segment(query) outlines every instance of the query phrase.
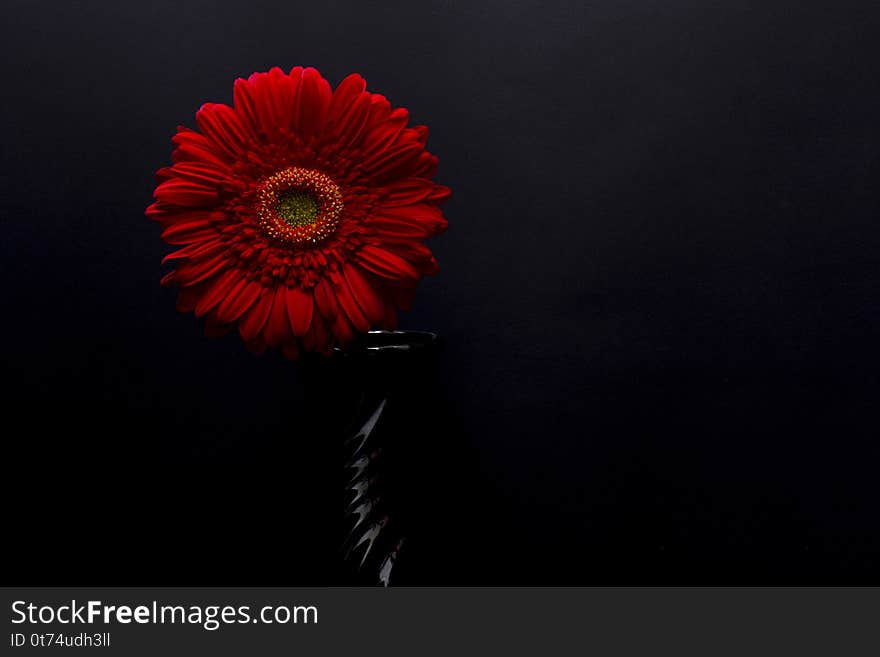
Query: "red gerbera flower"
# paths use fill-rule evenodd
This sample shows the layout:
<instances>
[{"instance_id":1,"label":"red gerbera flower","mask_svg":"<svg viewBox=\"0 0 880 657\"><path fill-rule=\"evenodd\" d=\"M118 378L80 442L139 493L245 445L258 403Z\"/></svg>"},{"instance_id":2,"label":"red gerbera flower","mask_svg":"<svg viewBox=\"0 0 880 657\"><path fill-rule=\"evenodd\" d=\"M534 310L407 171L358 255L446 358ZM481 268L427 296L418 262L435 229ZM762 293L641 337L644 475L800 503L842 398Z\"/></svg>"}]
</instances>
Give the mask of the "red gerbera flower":
<instances>
[{"instance_id":1,"label":"red gerbera flower","mask_svg":"<svg viewBox=\"0 0 880 657\"><path fill-rule=\"evenodd\" d=\"M362 76L348 75L334 91L316 69L296 67L288 75L278 68L235 81L233 106L208 103L195 114L199 131L180 127L174 138L173 165L157 172L159 183L147 215L161 224L166 242L184 247L166 257L176 266L161 282L179 287L178 309L206 319L205 333L217 335L237 325L245 344L256 352L279 346L287 357L295 358L301 350L325 352L372 328L395 328L396 310L408 308L420 277L436 272L437 263L423 240L442 232L448 224L437 206L450 196L450 189L431 182L438 160L424 149L428 131L425 126L408 127L408 110L392 108L386 97L366 91Z\"/></svg>"}]
</instances>

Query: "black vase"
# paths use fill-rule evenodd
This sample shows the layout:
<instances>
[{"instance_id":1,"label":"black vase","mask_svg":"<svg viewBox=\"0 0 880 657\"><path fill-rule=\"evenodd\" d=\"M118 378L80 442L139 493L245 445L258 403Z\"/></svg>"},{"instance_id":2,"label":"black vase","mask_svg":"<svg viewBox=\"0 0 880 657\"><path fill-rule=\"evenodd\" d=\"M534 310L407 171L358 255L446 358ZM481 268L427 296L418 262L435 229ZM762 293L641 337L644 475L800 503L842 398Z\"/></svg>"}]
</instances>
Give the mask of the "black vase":
<instances>
[{"instance_id":1,"label":"black vase","mask_svg":"<svg viewBox=\"0 0 880 657\"><path fill-rule=\"evenodd\" d=\"M447 400L445 378L441 365L442 345L436 334L418 331L373 331L334 356L303 361L300 373L308 381L306 399L316 432L335 447L338 483L338 570L334 585L371 585L444 583L457 578L447 571L447 564L460 563L459 549L466 544L467 506L461 431L456 431Z\"/></svg>"}]
</instances>

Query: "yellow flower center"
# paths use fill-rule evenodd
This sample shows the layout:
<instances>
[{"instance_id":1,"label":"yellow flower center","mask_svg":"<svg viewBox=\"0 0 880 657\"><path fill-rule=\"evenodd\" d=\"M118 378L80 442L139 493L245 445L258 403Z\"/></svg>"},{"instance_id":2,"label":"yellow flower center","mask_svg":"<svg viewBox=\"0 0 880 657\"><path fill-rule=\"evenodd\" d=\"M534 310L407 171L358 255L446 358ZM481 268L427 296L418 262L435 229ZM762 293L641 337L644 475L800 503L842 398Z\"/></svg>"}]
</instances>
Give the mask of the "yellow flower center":
<instances>
[{"instance_id":1,"label":"yellow flower center","mask_svg":"<svg viewBox=\"0 0 880 657\"><path fill-rule=\"evenodd\" d=\"M261 226L268 236L296 247L318 244L334 233L339 224L343 207L342 193L338 185L327 175L317 170L300 167L291 167L277 172L262 181L257 192L256 213Z\"/></svg>"},{"instance_id":2,"label":"yellow flower center","mask_svg":"<svg viewBox=\"0 0 880 657\"><path fill-rule=\"evenodd\" d=\"M304 191L292 190L282 193L278 196L277 209L278 214L291 226L304 226L313 223L318 213L319 207L312 195Z\"/></svg>"}]
</instances>

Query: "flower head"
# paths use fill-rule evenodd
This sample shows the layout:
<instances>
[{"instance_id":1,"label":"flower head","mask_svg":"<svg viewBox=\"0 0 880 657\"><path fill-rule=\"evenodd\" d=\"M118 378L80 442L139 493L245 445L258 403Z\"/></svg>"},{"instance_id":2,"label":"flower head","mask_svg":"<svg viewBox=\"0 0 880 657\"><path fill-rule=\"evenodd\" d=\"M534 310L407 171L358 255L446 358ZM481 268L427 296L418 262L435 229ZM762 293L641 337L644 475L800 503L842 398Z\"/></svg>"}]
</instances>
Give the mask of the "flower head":
<instances>
[{"instance_id":1,"label":"flower head","mask_svg":"<svg viewBox=\"0 0 880 657\"><path fill-rule=\"evenodd\" d=\"M404 108L393 109L385 97L366 91L363 77L349 74L334 91L316 69L296 67L287 74L278 68L235 81L233 106L208 103L195 114L198 131L180 127L174 138L173 165L159 170L154 202L146 214L161 225L165 242L182 247L165 258L175 267L161 282L179 287L178 309L205 318L206 333L217 335L237 326L245 345L257 352L277 346L291 359L303 351L325 352L372 328L395 328L396 310L408 308L420 277L435 272L438 264L423 241L445 230L447 223L438 206L450 196L449 189L432 182L438 159L425 150L426 126L407 127L409 115Z\"/></svg>"}]
</instances>

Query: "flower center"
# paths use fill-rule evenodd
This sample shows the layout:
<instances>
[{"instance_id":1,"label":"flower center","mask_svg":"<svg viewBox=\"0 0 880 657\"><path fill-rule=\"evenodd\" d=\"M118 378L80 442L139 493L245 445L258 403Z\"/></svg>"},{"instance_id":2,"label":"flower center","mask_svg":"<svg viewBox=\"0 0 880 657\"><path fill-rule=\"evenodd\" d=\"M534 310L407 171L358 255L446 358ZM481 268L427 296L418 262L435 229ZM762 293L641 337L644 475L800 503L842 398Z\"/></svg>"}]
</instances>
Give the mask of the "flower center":
<instances>
[{"instance_id":1,"label":"flower center","mask_svg":"<svg viewBox=\"0 0 880 657\"><path fill-rule=\"evenodd\" d=\"M314 222L318 212L318 205L312 195L304 191L292 190L278 195L278 213L291 227L304 226Z\"/></svg>"},{"instance_id":2,"label":"flower center","mask_svg":"<svg viewBox=\"0 0 880 657\"><path fill-rule=\"evenodd\" d=\"M330 236L339 225L343 204L341 190L330 177L317 170L298 167L291 167L277 172L262 181L257 192L256 212L261 226L267 235L297 248L316 244Z\"/></svg>"}]
</instances>

